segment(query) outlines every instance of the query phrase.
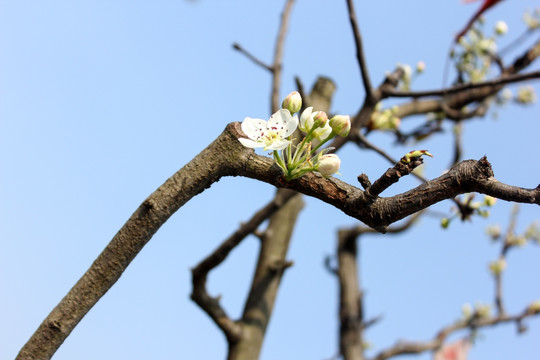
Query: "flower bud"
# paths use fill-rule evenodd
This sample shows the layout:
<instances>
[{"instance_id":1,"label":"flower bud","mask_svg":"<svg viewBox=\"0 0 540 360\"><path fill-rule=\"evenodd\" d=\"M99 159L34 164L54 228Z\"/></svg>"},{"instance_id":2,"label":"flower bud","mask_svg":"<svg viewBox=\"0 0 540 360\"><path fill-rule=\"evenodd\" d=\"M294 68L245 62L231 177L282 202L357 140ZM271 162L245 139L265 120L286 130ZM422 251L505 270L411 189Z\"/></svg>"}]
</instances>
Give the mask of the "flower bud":
<instances>
[{"instance_id":1,"label":"flower bud","mask_svg":"<svg viewBox=\"0 0 540 360\"><path fill-rule=\"evenodd\" d=\"M468 303L464 303L462 307L462 314L464 319L466 320L468 319L472 316L473 310L472 306Z\"/></svg>"},{"instance_id":2,"label":"flower bud","mask_svg":"<svg viewBox=\"0 0 540 360\"><path fill-rule=\"evenodd\" d=\"M494 261L489 264L489 269L491 273L495 276L497 276L501 274L506 268L506 261L503 259L499 259Z\"/></svg>"},{"instance_id":3,"label":"flower bud","mask_svg":"<svg viewBox=\"0 0 540 360\"><path fill-rule=\"evenodd\" d=\"M503 21L498 21L495 26L495 31L497 35L503 35L507 33L508 29L508 25Z\"/></svg>"},{"instance_id":4,"label":"flower bud","mask_svg":"<svg viewBox=\"0 0 540 360\"><path fill-rule=\"evenodd\" d=\"M340 115L336 115L331 118L329 123L331 128L336 134L340 136L345 137L349 134L351 128L351 124L350 117L348 116Z\"/></svg>"},{"instance_id":5,"label":"flower bud","mask_svg":"<svg viewBox=\"0 0 540 360\"><path fill-rule=\"evenodd\" d=\"M419 61L416 66L416 71L417 73L421 73L424 72L426 66L424 62L423 61Z\"/></svg>"},{"instance_id":6,"label":"flower bud","mask_svg":"<svg viewBox=\"0 0 540 360\"><path fill-rule=\"evenodd\" d=\"M539 313L540 311L540 300L534 300L528 307L528 312L531 313Z\"/></svg>"},{"instance_id":7,"label":"flower bud","mask_svg":"<svg viewBox=\"0 0 540 360\"><path fill-rule=\"evenodd\" d=\"M441 227L445 228L444 229L448 228L450 221L451 220L445 217L441 219Z\"/></svg>"},{"instance_id":8,"label":"flower bud","mask_svg":"<svg viewBox=\"0 0 540 360\"><path fill-rule=\"evenodd\" d=\"M496 202L497 199L491 196L487 195L485 195L484 198L484 205L488 206L489 207L493 206Z\"/></svg>"},{"instance_id":9,"label":"flower bud","mask_svg":"<svg viewBox=\"0 0 540 360\"><path fill-rule=\"evenodd\" d=\"M326 124L328 120L328 118L327 114L323 111L317 111L313 116L313 128L324 127Z\"/></svg>"},{"instance_id":10,"label":"flower bud","mask_svg":"<svg viewBox=\"0 0 540 360\"><path fill-rule=\"evenodd\" d=\"M515 101L521 104L530 104L536 101L536 95L533 88L530 86L524 86L520 88L519 88L516 96Z\"/></svg>"},{"instance_id":11,"label":"flower bud","mask_svg":"<svg viewBox=\"0 0 540 360\"><path fill-rule=\"evenodd\" d=\"M290 113L293 114L297 112L301 109L302 103L302 99L300 94L296 91L293 91L295 92L291 92L283 101L282 104L282 108L285 109L289 110Z\"/></svg>"},{"instance_id":12,"label":"flower bud","mask_svg":"<svg viewBox=\"0 0 540 360\"><path fill-rule=\"evenodd\" d=\"M401 162L406 163L410 163L411 159L414 158L419 157L423 155L426 155L432 157L434 156L431 154L426 150L415 150L405 154L405 156L401 158Z\"/></svg>"},{"instance_id":13,"label":"flower bud","mask_svg":"<svg viewBox=\"0 0 540 360\"><path fill-rule=\"evenodd\" d=\"M476 315L480 318L489 318L491 314L491 308L489 304L484 304L479 303L475 304L475 311Z\"/></svg>"},{"instance_id":14,"label":"flower bud","mask_svg":"<svg viewBox=\"0 0 540 360\"><path fill-rule=\"evenodd\" d=\"M328 177L334 174L339 170L341 162L339 158L336 154L327 154L320 156L318 161L317 168L318 172L325 177Z\"/></svg>"},{"instance_id":15,"label":"flower bud","mask_svg":"<svg viewBox=\"0 0 540 360\"><path fill-rule=\"evenodd\" d=\"M491 225L486 228L486 233L491 239L491 240L495 241L500 237L501 233L501 229L499 225Z\"/></svg>"}]
</instances>

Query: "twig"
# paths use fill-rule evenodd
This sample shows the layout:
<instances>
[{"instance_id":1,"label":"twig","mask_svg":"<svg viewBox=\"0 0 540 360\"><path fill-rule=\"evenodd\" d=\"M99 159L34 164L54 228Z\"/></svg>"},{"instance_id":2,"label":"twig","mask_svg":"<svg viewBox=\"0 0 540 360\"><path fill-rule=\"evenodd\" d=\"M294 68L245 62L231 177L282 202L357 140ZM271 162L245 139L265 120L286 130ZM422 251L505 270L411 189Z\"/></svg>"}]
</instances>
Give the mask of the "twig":
<instances>
[{"instance_id":1,"label":"twig","mask_svg":"<svg viewBox=\"0 0 540 360\"><path fill-rule=\"evenodd\" d=\"M434 96L444 96L483 87L496 87L502 85L540 78L540 70L523 74L503 75L495 79L485 81L476 83L470 83L459 85L444 89L421 91L403 91L387 88L383 89L384 97L407 97L416 98Z\"/></svg>"},{"instance_id":2,"label":"twig","mask_svg":"<svg viewBox=\"0 0 540 360\"><path fill-rule=\"evenodd\" d=\"M366 100L371 103L375 103L375 97L373 93L373 90L369 76L362 43L362 38L360 33L358 24L354 8L353 0L347 0L347 4L348 8L349 18L353 33L355 41L356 51L357 60L359 65L363 83L366 95Z\"/></svg>"},{"instance_id":3,"label":"twig","mask_svg":"<svg viewBox=\"0 0 540 360\"><path fill-rule=\"evenodd\" d=\"M457 331L469 328L474 329L489 327L505 323L514 322L519 325L526 318L540 314L537 310L533 312L527 308L522 313L511 316L505 315L500 315L492 317L482 318L474 318L470 320L463 320L445 327L441 329L433 339L425 342L399 342L389 348L378 353L372 360L384 360L395 356L407 354L418 354L423 352L436 350L442 345L448 336Z\"/></svg>"},{"instance_id":4,"label":"twig","mask_svg":"<svg viewBox=\"0 0 540 360\"><path fill-rule=\"evenodd\" d=\"M294 0L287 0L285 8L282 13L280 27L275 45L274 58L272 68L273 70L271 94L271 113L275 112L280 108L279 97L279 91L281 79L282 61L284 44L291 13Z\"/></svg>"},{"instance_id":5,"label":"twig","mask_svg":"<svg viewBox=\"0 0 540 360\"><path fill-rule=\"evenodd\" d=\"M238 51L245 55L245 56L256 64L273 73L274 71L273 67L264 63L264 62L260 60L243 48L240 44L234 42L233 47L233 48Z\"/></svg>"}]
</instances>

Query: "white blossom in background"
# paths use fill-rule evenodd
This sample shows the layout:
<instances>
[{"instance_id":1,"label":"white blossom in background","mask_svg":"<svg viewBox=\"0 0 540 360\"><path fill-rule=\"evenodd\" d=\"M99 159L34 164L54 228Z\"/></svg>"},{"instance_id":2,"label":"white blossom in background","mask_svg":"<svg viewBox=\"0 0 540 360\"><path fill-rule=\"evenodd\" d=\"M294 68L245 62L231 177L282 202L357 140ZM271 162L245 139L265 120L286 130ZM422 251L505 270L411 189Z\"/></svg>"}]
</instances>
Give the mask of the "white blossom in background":
<instances>
[{"instance_id":1,"label":"white blossom in background","mask_svg":"<svg viewBox=\"0 0 540 360\"><path fill-rule=\"evenodd\" d=\"M508 25L503 21L498 21L495 26L495 33L498 35L503 35L507 33L508 31Z\"/></svg>"},{"instance_id":2,"label":"white blossom in background","mask_svg":"<svg viewBox=\"0 0 540 360\"><path fill-rule=\"evenodd\" d=\"M533 87L531 86L523 86L518 89L515 99L515 101L521 104L531 104L535 102L536 100L536 95Z\"/></svg>"}]
</instances>

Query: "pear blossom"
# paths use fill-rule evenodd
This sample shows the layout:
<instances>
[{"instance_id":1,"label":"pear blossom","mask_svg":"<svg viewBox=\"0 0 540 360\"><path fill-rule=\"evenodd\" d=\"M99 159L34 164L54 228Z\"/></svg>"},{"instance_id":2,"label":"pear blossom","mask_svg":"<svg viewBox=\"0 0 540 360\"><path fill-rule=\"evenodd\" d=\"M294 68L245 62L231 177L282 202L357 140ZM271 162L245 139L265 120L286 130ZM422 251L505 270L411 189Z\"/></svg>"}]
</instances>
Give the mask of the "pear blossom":
<instances>
[{"instance_id":1,"label":"pear blossom","mask_svg":"<svg viewBox=\"0 0 540 360\"><path fill-rule=\"evenodd\" d=\"M503 35L507 33L508 29L508 25L503 21L498 21L495 26L495 31L497 35Z\"/></svg>"},{"instance_id":2,"label":"pear blossom","mask_svg":"<svg viewBox=\"0 0 540 360\"><path fill-rule=\"evenodd\" d=\"M282 108L285 109L289 110L291 114L293 114L297 112L301 109L302 104L302 100L301 96L298 91L293 91L283 100L282 104Z\"/></svg>"},{"instance_id":3,"label":"pear blossom","mask_svg":"<svg viewBox=\"0 0 540 360\"><path fill-rule=\"evenodd\" d=\"M351 127L351 123L350 118L349 116L339 115L334 115L330 120L329 124L330 126L337 135L344 137L348 135L350 131Z\"/></svg>"},{"instance_id":4,"label":"pear blossom","mask_svg":"<svg viewBox=\"0 0 540 360\"><path fill-rule=\"evenodd\" d=\"M497 260L496 260L489 263L489 269L492 274L492 275L497 276L501 274L506 268L506 261L502 258Z\"/></svg>"},{"instance_id":5,"label":"pear blossom","mask_svg":"<svg viewBox=\"0 0 540 360\"><path fill-rule=\"evenodd\" d=\"M315 124L314 118L317 117L319 118L324 116L317 114L320 112L313 112L313 107L308 107L301 113L300 120L299 129L308 134L313 128ZM332 129L329 124L329 121L325 121L324 126L315 128L312 133L314 137L320 140L324 140L329 136L332 131Z\"/></svg>"},{"instance_id":6,"label":"pear blossom","mask_svg":"<svg viewBox=\"0 0 540 360\"><path fill-rule=\"evenodd\" d=\"M288 138L296 129L298 125L298 120L297 116L292 116L288 109L280 109L270 117L269 121L246 117L242 123L241 127L243 132L247 135L249 139L241 138L238 140L245 146L251 148L263 147L265 151L270 150L281 150L287 147L291 142Z\"/></svg>"},{"instance_id":7,"label":"pear blossom","mask_svg":"<svg viewBox=\"0 0 540 360\"><path fill-rule=\"evenodd\" d=\"M322 175L325 177L328 177L338 172L341 162L340 158L335 154L328 154L320 156L318 161L317 170Z\"/></svg>"}]
</instances>

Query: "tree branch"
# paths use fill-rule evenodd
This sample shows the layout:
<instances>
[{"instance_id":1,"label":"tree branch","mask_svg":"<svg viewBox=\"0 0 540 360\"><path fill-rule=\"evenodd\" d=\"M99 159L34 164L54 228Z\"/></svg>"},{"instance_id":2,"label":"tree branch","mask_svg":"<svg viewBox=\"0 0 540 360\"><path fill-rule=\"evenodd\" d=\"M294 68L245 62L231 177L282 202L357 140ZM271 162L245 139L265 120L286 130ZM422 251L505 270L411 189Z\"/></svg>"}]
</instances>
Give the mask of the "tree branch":
<instances>
[{"instance_id":1,"label":"tree branch","mask_svg":"<svg viewBox=\"0 0 540 360\"><path fill-rule=\"evenodd\" d=\"M494 326L500 324L514 322L519 325L525 318L534 316L539 314L540 312L536 311L531 311L527 308L522 313L511 316L505 315L500 315L492 317L480 318L474 318L468 321L463 320L445 327L439 331L435 338L429 341L421 342L412 342L404 341L396 343L394 346L382 351L371 360L384 360L395 356L407 354L418 354L427 351L432 351L438 349L449 335L455 332L463 329L472 328L476 329Z\"/></svg>"},{"instance_id":2,"label":"tree branch","mask_svg":"<svg viewBox=\"0 0 540 360\"><path fill-rule=\"evenodd\" d=\"M234 342L239 340L240 336L241 327L227 316L225 312L219 304L219 299L212 297L207 293L206 284L208 273L222 263L233 249L248 235L255 232L259 225L278 210L292 198L297 193L285 190L278 193L274 199L253 215L249 221L241 225L241 227L227 238L216 250L192 269L192 278L193 288L191 297L213 320L222 330L230 342Z\"/></svg>"},{"instance_id":3,"label":"tree branch","mask_svg":"<svg viewBox=\"0 0 540 360\"><path fill-rule=\"evenodd\" d=\"M271 96L271 113L275 113L280 108L279 95L279 91L281 79L282 62L284 45L291 13L294 0L287 0L285 7L282 13L280 27L275 47L274 55L274 59L272 67L273 70Z\"/></svg>"},{"instance_id":4,"label":"tree branch","mask_svg":"<svg viewBox=\"0 0 540 360\"><path fill-rule=\"evenodd\" d=\"M497 87L508 84L520 82L533 79L540 79L540 70L531 72L522 74L504 75L504 74L497 78L481 82L461 84L449 88L443 89L419 91L403 91L390 88L385 88L383 91L384 97L408 97L415 98L435 96L445 96L483 87Z\"/></svg>"},{"instance_id":5,"label":"tree branch","mask_svg":"<svg viewBox=\"0 0 540 360\"><path fill-rule=\"evenodd\" d=\"M452 198L459 194L474 191L493 196L500 199L525 203L540 204L540 186L534 189L526 189L500 183L493 176L490 164L485 157L478 161L470 160L461 162L440 177L425 183L407 192L388 198L378 198L371 204L362 190L334 178L326 179L313 172L289 183L283 180L279 169L270 158L256 155L252 149L245 148L237 139L243 135L239 123L231 123L217 139L185 166L170 178L141 204L137 210L115 236L88 270L43 322L20 352L17 359L49 359L82 318L119 278L128 265L166 220L185 203L224 176L247 176L279 187L288 188L315 197L340 209L345 213L380 231L384 231L388 225L442 200Z\"/></svg>"},{"instance_id":6,"label":"tree branch","mask_svg":"<svg viewBox=\"0 0 540 360\"><path fill-rule=\"evenodd\" d=\"M347 0L347 4L348 8L349 18L353 33L355 41L356 51L357 60L359 65L367 101L373 104L376 103L368 71L363 48L362 39L359 29L358 23L356 17L353 0Z\"/></svg>"}]
</instances>

